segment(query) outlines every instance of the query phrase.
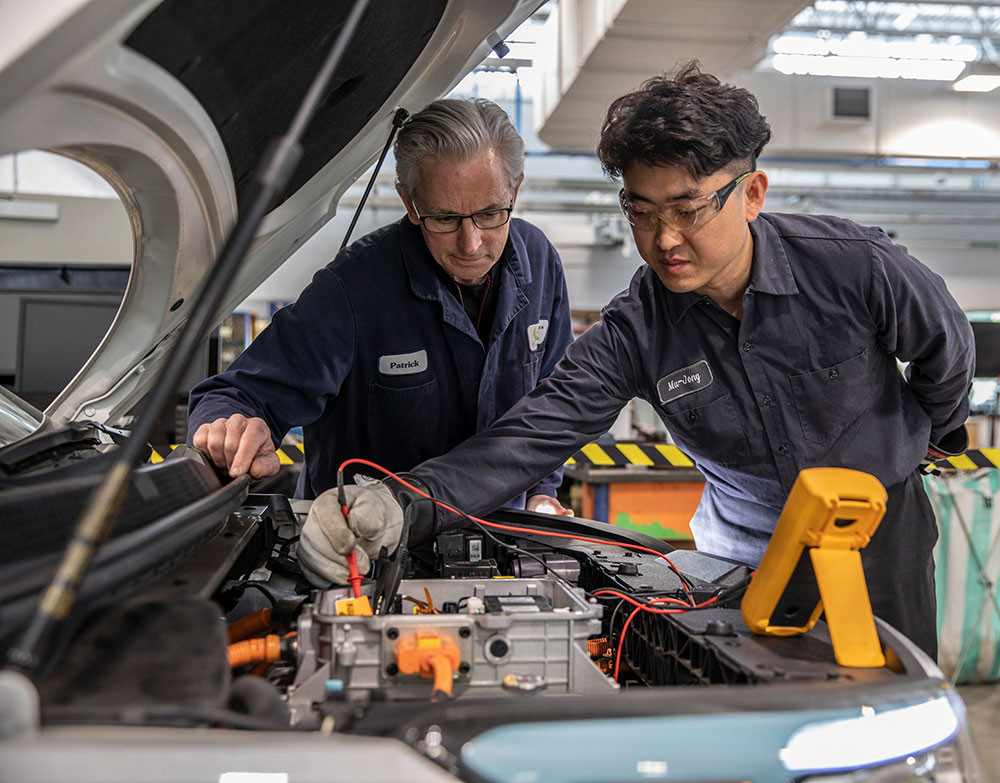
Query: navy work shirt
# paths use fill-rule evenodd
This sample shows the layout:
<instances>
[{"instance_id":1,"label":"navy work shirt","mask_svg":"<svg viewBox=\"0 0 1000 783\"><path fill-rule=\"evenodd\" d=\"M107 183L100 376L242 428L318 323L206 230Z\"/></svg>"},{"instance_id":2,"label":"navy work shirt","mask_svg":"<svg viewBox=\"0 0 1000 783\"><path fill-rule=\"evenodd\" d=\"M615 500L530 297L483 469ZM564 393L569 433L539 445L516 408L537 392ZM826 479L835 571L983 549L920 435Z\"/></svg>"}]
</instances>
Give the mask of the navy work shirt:
<instances>
[{"instance_id":1,"label":"navy work shirt","mask_svg":"<svg viewBox=\"0 0 1000 783\"><path fill-rule=\"evenodd\" d=\"M336 471L343 460L360 456L394 471L408 470L421 461L443 453L488 426L551 371L573 337L562 265L554 248L537 228L517 218L511 221L508 241L501 256L492 329L485 345L430 254L419 229L405 217L358 240L317 273L296 302L276 313L271 324L226 371L201 383L191 392L189 439L201 424L237 413L266 420L276 444L291 426L303 425L306 464L296 494L309 499L336 485ZM561 469L531 483L533 492L554 496L561 479ZM498 502L498 506L515 498L528 486L520 488Z\"/></svg>"},{"instance_id":2,"label":"navy work shirt","mask_svg":"<svg viewBox=\"0 0 1000 783\"><path fill-rule=\"evenodd\" d=\"M743 298L743 319L735 318L707 297L668 291L649 266L639 269L629 288L605 307L602 320L578 338L549 378L491 428L449 454L415 468L437 495L472 513L494 507L497 500L523 488L609 428L622 406L634 396L651 402L677 444L706 476L706 488L691 525L699 549L753 563L761 557L787 495L801 469L820 466L853 468L874 474L887 488L898 484L919 465L929 445L961 426L966 419L974 356L971 326L941 280L878 230L834 217L764 213L750 224L754 245L751 279ZM898 370L897 359L909 363L906 380ZM505 457L516 450L517 462Z\"/></svg>"}]
</instances>

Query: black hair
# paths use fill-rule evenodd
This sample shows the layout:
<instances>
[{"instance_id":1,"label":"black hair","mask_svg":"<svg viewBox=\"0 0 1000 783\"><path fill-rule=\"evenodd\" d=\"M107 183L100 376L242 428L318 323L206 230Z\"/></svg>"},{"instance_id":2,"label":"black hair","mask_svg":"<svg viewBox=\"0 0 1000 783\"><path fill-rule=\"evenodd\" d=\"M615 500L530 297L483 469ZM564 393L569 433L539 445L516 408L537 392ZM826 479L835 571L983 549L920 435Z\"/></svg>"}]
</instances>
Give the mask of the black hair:
<instances>
[{"instance_id":1,"label":"black hair","mask_svg":"<svg viewBox=\"0 0 1000 783\"><path fill-rule=\"evenodd\" d=\"M756 98L745 89L721 83L715 76L701 72L698 61L686 62L674 75L663 75L649 79L639 88L616 99L609 107L602 128L597 154L606 173L617 179L632 163L681 167L699 180L725 168L744 171L755 167L757 158L771 137L770 126L760 113Z\"/></svg>"}]
</instances>

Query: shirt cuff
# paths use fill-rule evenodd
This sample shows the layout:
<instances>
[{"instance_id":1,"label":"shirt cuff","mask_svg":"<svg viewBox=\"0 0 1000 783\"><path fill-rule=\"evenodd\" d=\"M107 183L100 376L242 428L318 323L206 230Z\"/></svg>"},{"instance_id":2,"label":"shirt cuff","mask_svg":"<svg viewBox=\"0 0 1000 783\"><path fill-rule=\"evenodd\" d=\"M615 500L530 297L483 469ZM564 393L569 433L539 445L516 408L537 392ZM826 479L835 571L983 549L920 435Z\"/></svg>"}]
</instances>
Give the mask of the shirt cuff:
<instances>
[{"instance_id":1,"label":"shirt cuff","mask_svg":"<svg viewBox=\"0 0 1000 783\"><path fill-rule=\"evenodd\" d=\"M931 442L928 446L928 455L937 458L942 458L960 455L968 449L969 441L969 437L965 425L960 426Z\"/></svg>"}]
</instances>

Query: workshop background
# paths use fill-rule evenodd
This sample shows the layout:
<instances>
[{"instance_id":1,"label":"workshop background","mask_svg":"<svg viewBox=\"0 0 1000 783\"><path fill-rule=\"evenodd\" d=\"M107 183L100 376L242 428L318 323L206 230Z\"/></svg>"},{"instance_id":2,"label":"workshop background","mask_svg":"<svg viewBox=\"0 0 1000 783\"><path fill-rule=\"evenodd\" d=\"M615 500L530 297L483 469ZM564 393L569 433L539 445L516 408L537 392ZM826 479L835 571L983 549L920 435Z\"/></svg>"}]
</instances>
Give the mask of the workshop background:
<instances>
[{"instance_id":1,"label":"workshop background","mask_svg":"<svg viewBox=\"0 0 1000 783\"><path fill-rule=\"evenodd\" d=\"M543 228L562 256L577 331L585 330L641 263L618 207L617 184L604 178L592 150L609 100L687 58L699 58L704 69L754 92L775 134L759 163L771 181L765 210L833 214L880 226L942 277L976 326L980 370L972 390L971 455L926 482L942 531L937 553L941 666L963 689L985 770L1000 770L1000 733L993 719L1000 704L1000 605L996 588L1000 567L998 408L1000 397L1000 2L849 2L845 0L742 2L735 0L551 0L510 38L506 56L493 55L454 88L453 95L489 97L507 109L527 144L526 176L515 212ZM88 169L38 150L0 159L0 382L43 408L82 365L113 318L127 281L134 244L125 211L110 186ZM669 440L652 411L636 400L605 438L576 457L564 488L579 514L653 533L684 547L690 534L686 523L701 494L701 476ZM175 419L164 423L164 443L184 437L184 391L200 377L227 366L337 251L368 179L364 174L342 199L337 214L230 316L205 345L180 394ZM390 154L355 229L354 239L402 215ZM23 309L20 300L40 294L53 306ZM284 450L292 469L299 459L293 437Z\"/></svg>"}]
</instances>

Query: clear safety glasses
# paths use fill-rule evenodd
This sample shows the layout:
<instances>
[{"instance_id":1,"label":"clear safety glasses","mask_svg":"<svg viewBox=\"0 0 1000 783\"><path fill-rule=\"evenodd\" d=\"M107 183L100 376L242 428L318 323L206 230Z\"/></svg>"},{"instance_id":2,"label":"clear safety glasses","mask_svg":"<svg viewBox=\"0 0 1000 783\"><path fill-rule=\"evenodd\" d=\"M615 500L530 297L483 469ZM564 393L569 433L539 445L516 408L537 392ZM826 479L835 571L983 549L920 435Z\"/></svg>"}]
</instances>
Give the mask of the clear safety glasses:
<instances>
[{"instance_id":1,"label":"clear safety glasses","mask_svg":"<svg viewBox=\"0 0 1000 783\"><path fill-rule=\"evenodd\" d=\"M697 225L705 223L721 211L729 197L740 183L754 171L749 171L737 177L714 192L690 199L685 199L667 203L658 211L639 209L635 207L628 201L623 187L619 194L621 209L627 220L638 231L654 231L660 221L675 231L690 230Z\"/></svg>"}]
</instances>

